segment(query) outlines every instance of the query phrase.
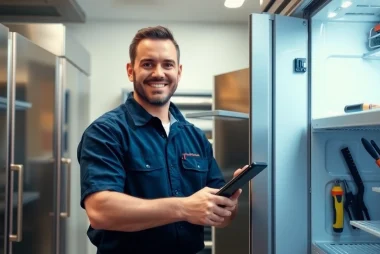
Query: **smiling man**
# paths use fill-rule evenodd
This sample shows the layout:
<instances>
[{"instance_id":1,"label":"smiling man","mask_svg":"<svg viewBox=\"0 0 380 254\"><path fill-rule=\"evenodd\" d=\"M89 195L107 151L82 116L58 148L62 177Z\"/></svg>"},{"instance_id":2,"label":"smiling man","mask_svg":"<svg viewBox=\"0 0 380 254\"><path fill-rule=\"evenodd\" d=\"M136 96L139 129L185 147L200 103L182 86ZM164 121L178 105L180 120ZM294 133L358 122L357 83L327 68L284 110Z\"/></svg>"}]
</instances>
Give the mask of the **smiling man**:
<instances>
[{"instance_id":1,"label":"smiling man","mask_svg":"<svg viewBox=\"0 0 380 254\"><path fill-rule=\"evenodd\" d=\"M78 159L81 169L81 206L86 210L90 223L87 236L97 248L97 254L149 254L154 253L177 254L195 254L204 248L203 237L203 226L208 225L218 227L226 227L237 212L238 198L242 190L238 191L230 198L214 195L226 183L213 156L212 147L201 130L188 122L170 100L176 90L181 77L180 50L171 32L165 27L159 26L140 29L131 43L129 52L131 62L127 64L128 76L134 87L125 103L95 120L85 131L78 147ZM243 169L236 169L234 176L240 173Z\"/></svg>"}]
</instances>

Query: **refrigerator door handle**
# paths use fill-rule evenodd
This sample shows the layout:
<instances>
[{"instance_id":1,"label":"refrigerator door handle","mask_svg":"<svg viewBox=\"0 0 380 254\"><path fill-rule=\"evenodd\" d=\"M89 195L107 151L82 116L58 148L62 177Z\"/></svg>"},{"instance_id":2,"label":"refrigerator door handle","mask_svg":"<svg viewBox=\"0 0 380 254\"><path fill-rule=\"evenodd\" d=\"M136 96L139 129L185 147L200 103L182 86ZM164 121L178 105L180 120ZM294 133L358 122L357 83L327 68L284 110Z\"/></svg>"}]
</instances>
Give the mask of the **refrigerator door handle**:
<instances>
[{"instance_id":1,"label":"refrigerator door handle","mask_svg":"<svg viewBox=\"0 0 380 254\"><path fill-rule=\"evenodd\" d=\"M70 211L71 193L71 159L67 158L62 158L61 161L62 163L67 165L67 170L66 189L66 212L62 212L60 213L60 217L65 218L69 218L70 216Z\"/></svg>"},{"instance_id":2,"label":"refrigerator door handle","mask_svg":"<svg viewBox=\"0 0 380 254\"><path fill-rule=\"evenodd\" d=\"M23 212L23 165L17 164L11 164L11 166L10 166L12 174L14 174L14 172L18 172L18 197L17 218L17 230L16 234L11 234L9 237L10 241L15 242L21 242L22 240L22 230L23 224L22 226ZM13 207L13 201L11 198L10 203L10 207Z\"/></svg>"}]
</instances>

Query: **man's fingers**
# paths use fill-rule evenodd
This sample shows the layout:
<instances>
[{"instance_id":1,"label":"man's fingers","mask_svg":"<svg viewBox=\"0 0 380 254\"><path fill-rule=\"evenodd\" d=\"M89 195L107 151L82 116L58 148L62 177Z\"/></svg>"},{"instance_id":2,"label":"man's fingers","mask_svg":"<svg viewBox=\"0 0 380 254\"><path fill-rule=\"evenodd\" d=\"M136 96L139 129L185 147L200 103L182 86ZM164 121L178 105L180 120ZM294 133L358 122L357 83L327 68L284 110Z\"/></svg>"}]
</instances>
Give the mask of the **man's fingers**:
<instances>
[{"instance_id":1,"label":"man's fingers","mask_svg":"<svg viewBox=\"0 0 380 254\"><path fill-rule=\"evenodd\" d=\"M228 209L217 206L215 206L213 210L214 214L215 214L222 217L227 217L231 215L231 211L228 210Z\"/></svg>"},{"instance_id":2,"label":"man's fingers","mask_svg":"<svg viewBox=\"0 0 380 254\"><path fill-rule=\"evenodd\" d=\"M219 189L209 188L210 187L205 187L205 189L208 193L215 194L219 191Z\"/></svg>"},{"instance_id":3,"label":"man's fingers","mask_svg":"<svg viewBox=\"0 0 380 254\"><path fill-rule=\"evenodd\" d=\"M224 218L220 216L216 215L218 214L212 213L209 217L210 220L214 222L220 223L224 221Z\"/></svg>"},{"instance_id":4,"label":"man's fingers","mask_svg":"<svg viewBox=\"0 0 380 254\"><path fill-rule=\"evenodd\" d=\"M221 225L222 222L216 222L212 220L208 219L206 221L206 225L209 226L217 226Z\"/></svg>"},{"instance_id":5,"label":"man's fingers","mask_svg":"<svg viewBox=\"0 0 380 254\"><path fill-rule=\"evenodd\" d=\"M221 196L214 196L214 200L215 204L222 206L234 206L236 202L235 202L232 200L228 198Z\"/></svg>"},{"instance_id":6,"label":"man's fingers","mask_svg":"<svg viewBox=\"0 0 380 254\"><path fill-rule=\"evenodd\" d=\"M242 189L240 189L236 191L230 198L230 199L235 200L237 200L241 194L242 193Z\"/></svg>"}]
</instances>

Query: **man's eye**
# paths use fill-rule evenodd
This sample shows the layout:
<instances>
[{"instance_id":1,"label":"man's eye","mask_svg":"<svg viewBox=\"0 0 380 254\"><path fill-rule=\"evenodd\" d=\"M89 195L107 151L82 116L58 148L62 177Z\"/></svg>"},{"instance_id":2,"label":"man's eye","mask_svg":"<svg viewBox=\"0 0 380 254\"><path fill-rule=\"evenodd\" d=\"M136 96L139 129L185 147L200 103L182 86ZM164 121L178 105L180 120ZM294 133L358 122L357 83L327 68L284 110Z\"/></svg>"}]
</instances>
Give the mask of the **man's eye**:
<instances>
[{"instance_id":1,"label":"man's eye","mask_svg":"<svg viewBox=\"0 0 380 254\"><path fill-rule=\"evenodd\" d=\"M150 63L145 63L144 62L143 67L152 67L152 64Z\"/></svg>"},{"instance_id":2,"label":"man's eye","mask_svg":"<svg viewBox=\"0 0 380 254\"><path fill-rule=\"evenodd\" d=\"M170 68L174 66L172 63L167 63L166 66L168 68Z\"/></svg>"}]
</instances>

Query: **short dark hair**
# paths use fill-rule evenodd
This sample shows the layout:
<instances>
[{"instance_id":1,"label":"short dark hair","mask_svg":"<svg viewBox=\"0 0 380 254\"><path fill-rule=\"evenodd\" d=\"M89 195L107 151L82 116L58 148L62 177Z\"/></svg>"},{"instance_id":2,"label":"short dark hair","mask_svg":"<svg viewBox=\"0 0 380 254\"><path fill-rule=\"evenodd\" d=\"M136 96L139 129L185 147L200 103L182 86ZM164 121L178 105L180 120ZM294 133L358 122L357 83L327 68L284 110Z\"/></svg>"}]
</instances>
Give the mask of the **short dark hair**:
<instances>
[{"instance_id":1,"label":"short dark hair","mask_svg":"<svg viewBox=\"0 0 380 254\"><path fill-rule=\"evenodd\" d=\"M171 40L175 47L177 52L177 60L179 64L180 58L180 50L178 45L172 33L168 28L161 26L156 26L154 27L149 27L138 30L131 43L129 48L129 52L131 63L133 66L135 61L137 53L137 48L139 43L144 39L170 40Z\"/></svg>"}]
</instances>

